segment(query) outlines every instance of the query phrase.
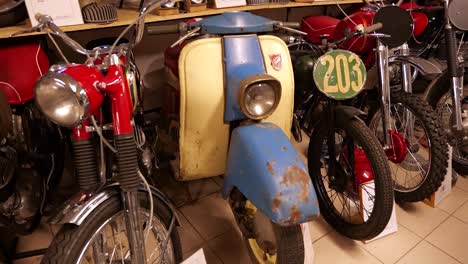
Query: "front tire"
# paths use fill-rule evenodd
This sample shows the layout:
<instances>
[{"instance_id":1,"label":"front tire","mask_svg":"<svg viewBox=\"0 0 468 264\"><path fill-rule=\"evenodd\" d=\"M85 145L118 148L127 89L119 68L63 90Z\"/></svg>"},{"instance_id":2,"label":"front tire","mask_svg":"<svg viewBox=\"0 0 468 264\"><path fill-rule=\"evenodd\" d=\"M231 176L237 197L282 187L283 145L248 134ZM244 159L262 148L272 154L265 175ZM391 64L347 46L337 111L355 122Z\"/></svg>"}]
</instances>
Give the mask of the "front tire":
<instances>
[{"instance_id":1,"label":"front tire","mask_svg":"<svg viewBox=\"0 0 468 264\"><path fill-rule=\"evenodd\" d=\"M257 264L304 264L305 256L305 248L302 230L300 225L286 226L281 226L272 222L269 218L260 211L236 189L231 192L229 203L243 236L247 248L252 261Z\"/></svg>"},{"instance_id":2,"label":"front tire","mask_svg":"<svg viewBox=\"0 0 468 264\"><path fill-rule=\"evenodd\" d=\"M308 150L308 164L310 173L319 201L321 214L328 223L341 234L355 240L369 240L380 234L385 228L391 216L393 208L393 192L391 174L387 159L378 140L369 128L359 119L353 118L345 124L338 122L331 124L322 120L315 128L311 137ZM360 192L370 191L367 186L363 187L356 185L356 175L360 173L369 173L359 168L358 160L364 161L371 170L374 180L374 202L370 213L361 201ZM334 177L328 177L330 157L328 157L327 142L328 129L332 125L335 129L335 136L336 172ZM349 154L350 143L354 150L353 159ZM341 136L342 144L337 141ZM336 205L339 201L342 205ZM323 176L323 172L328 173Z\"/></svg>"},{"instance_id":3,"label":"front tire","mask_svg":"<svg viewBox=\"0 0 468 264\"><path fill-rule=\"evenodd\" d=\"M431 196L441 185L446 175L448 164L448 148L445 134L435 113L428 104L415 95L407 93L403 91L394 91L391 96L391 110L392 128L406 143L401 147L406 147L407 153L403 161L392 162L392 176L394 180L395 199L398 203L413 202L421 201ZM382 113L379 109L375 114L371 115L371 120L369 126L383 142L382 129ZM412 132L414 139L407 137L404 114L408 110L414 118L414 128ZM416 133L423 134L416 138ZM406 175L402 177L402 171Z\"/></svg>"},{"instance_id":4,"label":"front tire","mask_svg":"<svg viewBox=\"0 0 468 264\"><path fill-rule=\"evenodd\" d=\"M80 226L69 224L65 224L56 235L44 256L41 263L61 264L72 263L108 263L110 258L114 261L129 263L128 246L124 231L125 225L123 214L123 205L119 195L115 195L96 207ZM168 208L162 205L161 201L154 199L153 225L146 244L146 257L151 263L157 259L161 260L162 254L155 256L151 254L155 251L147 251L153 248L160 249L164 247L172 215ZM174 225L169 239L164 256L166 263L180 263L182 259L182 253L179 235ZM149 200L146 192L139 192L138 196L140 203L140 217L143 227L147 226L149 207ZM105 252L96 252L96 243L101 248L109 250ZM151 245L149 247L150 242L157 243L158 247ZM108 243L115 243L113 247ZM117 222L122 218L122 223ZM150 235L153 233L154 237Z\"/></svg>"}]
</instances>

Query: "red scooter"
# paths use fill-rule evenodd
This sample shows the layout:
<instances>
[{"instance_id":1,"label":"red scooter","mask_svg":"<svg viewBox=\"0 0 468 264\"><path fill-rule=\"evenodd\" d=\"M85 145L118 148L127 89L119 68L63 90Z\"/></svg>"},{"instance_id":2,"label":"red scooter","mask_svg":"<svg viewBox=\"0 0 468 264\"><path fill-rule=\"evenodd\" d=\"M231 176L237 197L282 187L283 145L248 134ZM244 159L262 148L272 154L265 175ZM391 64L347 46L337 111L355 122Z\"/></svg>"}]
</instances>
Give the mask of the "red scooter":
<instances>
[{"instance_id":1,"label":"red scooter","mask_svg":"<svg viewBox=\"0 0 468 264\"><path fill-rule=\"evenodd\" d=\"M367 123L380 139L383 145L388 158L391 162L396 202L415 202L425 199L438 189L447 171L448 154L445 136L435 113L428 104L423 102L416 96L412 94L412 69L429 78L433 78L442 72L435 65L426 60L410 56L409 49L406 43L413 34L420 34L423 25L421 20L413 20L409 13L403 9L396 6L381 6L373 4L365 6L342 20L326 16L310 16L302 19L301 30L308 33L305 40L290 44L290 48L305 48L317 51L324 40L333 41L348 39L340 44L339 48L349 50L361 56L368 69L368 77L366 81L366 92L351 103L358 106L368 114ZM381 21L384 27L376 32L378 37L371 34L351 37L362 26L366 27Z\"/></svg>"}]
</instances>

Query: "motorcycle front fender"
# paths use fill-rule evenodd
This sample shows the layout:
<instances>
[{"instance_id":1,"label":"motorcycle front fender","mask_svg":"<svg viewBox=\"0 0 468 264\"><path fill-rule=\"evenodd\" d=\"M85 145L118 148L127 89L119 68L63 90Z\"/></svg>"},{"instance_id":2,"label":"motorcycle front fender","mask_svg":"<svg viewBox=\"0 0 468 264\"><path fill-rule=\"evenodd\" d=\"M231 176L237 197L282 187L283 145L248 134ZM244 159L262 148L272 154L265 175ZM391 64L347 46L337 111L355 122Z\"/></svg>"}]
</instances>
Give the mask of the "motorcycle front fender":
<instances>
[{"instance_id":1,"label":"motorcycle front fender","mask_svg":"<svg viewBox=\"0 0 468 264\"><path fill-rule=\"evenodd\" d=\"M420 73L428 78L432 79L438 76L442 73L441 69L431 62L425 59L420 58L411 56L393 56L389 57L389 63L408 63L413 67L417 69Z\"/></svg>"},{"instance_id":2,"label":"motorcycle front fender","mask_svg":"<svg viewBox=\"0 0 468 264\"><path fill-rule=\"evenodd\" d=\"M288 138L280 128L271 123L258 123L235 128L232 134L228 156L227 169L224 183L223 194L226 199L235 187L253 204L275 223L285 226L298 224L314 220L319 214L318 201L309 175L301 159Z\"/></svg>"},{"instance_id":3,"label":"motorcycle front fender","mask_svg":"<svg viewBox=\"0 0 468 264\"><path fill-rule=\"evenodd\" d=\"M89 193L80 192L75 195L66 202L49 220L49 224L68 224L81 225L87 217L103 203L109 199L116 195L121 195L120 185L115 182L105 186L95 192ZM175 209L172 205L169 200L162 192L155 188L151 187L154 203L159 202L168 208L169 212L170 210L176 218L175 224L179 225L179 220ZM147 189L140 185L139 191L147 193Z\"/></svg>"}]
</instances>

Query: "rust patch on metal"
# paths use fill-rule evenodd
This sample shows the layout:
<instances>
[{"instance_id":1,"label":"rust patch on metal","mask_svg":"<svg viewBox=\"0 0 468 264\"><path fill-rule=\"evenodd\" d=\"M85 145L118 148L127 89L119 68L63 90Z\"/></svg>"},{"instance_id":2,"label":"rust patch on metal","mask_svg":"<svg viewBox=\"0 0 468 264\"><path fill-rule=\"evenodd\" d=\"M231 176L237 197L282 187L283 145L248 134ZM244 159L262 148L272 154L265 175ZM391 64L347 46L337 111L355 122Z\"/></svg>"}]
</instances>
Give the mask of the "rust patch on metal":
<instances>
[{"instance_id":1,"label":"rust patch on metal","mask_svg":"<svg viewBox=\"0 0 468 264\"><path fill-rule=\"evenodd\" d=\"M276 127L275 125L268 123L260 123L256 125L257 127L262 128L271 129L275 129Z\"/></svg>"},{"instance_id":2,"label":"rust patch on metal","mask_svg":"<svg viewBox=\"0 0 468 264\"><path fill-rule=\"evenodd\" d=\"M287 147L283 146L281 148L282 151L286 151L287 149Z\"/></svg>"},{"instance_id":3,"label":"rust patch on metal","mask_svg":"<svg viewBox=\"0 0 468 264\"><path fill-rule=\"evenodd\" d=\"M292 223L294 223L298 222L301 218L302 214L301 213L296 205L295 205L290 208L290 217L289 221Z\"/></svg>"},{"instance_id":4,"label":"rust patch on metal","mask_svg":"<svg viewBox=\"0 0 468 264\"><path fill-rule=\"evenodd\" d=\"M309 215L306 217L308 221L314 221L318 219L319 215L312 214L310 215Z\"/></svg>"},{"instance_id":5,"label":"rust patch on metal","mask_svg":"<svg viewBox=\"0 0 468 264\"><path fill-rule=\"evenodd\" d=\"M273 201L272 207L272 211L275 212L277 211L280 206L281 202L282 194L282 192L279 192L276 196Z\"/></svg>"},{"instance_id":6,"label":"rust patch on metal","mask_svg":"<svg viewBox=\"0 0 468 264\"><path fill-rule=\"evenodd\" d=\"M305 171L298 167L294 165L291 165L283 176L283 180L279 183L285 185L299 185L300 187L299 197L298 197L301 202L307 203L309 199L310 191L310 180L309 176Z\"/></svg>"},{"instance_id":7,"label":"rust patch on metal","mask_svg":"<svg viewBox=\"0 0 468 264\"><path fill-rule=\"evenodd\" d=\"M268 161L266 165L269 172L273 175L275 175L273 165L274 167L275 162L271 160L269 161Z\"/></svg>"}]
</instances>

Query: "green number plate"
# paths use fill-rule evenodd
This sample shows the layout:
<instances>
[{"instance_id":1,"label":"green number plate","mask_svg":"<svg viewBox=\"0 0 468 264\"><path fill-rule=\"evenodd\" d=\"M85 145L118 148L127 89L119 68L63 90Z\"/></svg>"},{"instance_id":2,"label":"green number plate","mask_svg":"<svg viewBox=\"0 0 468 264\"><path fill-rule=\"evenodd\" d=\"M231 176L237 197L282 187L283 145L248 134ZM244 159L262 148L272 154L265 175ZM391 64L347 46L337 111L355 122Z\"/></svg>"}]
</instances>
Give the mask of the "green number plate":
<instances>
[{"instance_id":1,"label":"green number plate","mask_svg":"<svg viewBox=\"0 0 468 264\"><path fill-rule=\"evenodd\" d=\"M361 59L355 54L351 52L343 50L335 50L328 52L319 58L314 67L313 75L315 83L319 90L328 97L338 100L344 100L352 98L358 95L361 91L363 89L366 78L366 69Z\"/></svg>"}]
</instances>

